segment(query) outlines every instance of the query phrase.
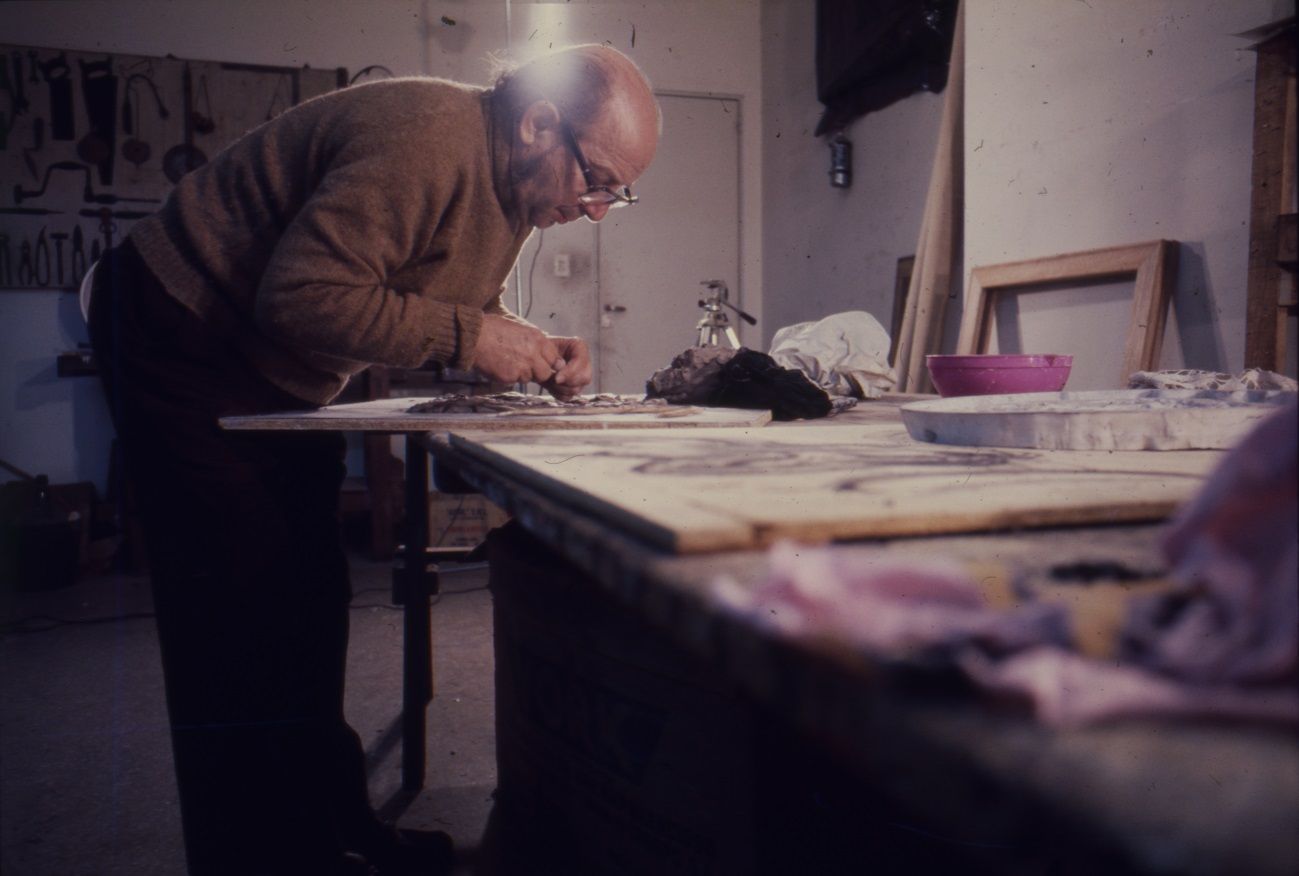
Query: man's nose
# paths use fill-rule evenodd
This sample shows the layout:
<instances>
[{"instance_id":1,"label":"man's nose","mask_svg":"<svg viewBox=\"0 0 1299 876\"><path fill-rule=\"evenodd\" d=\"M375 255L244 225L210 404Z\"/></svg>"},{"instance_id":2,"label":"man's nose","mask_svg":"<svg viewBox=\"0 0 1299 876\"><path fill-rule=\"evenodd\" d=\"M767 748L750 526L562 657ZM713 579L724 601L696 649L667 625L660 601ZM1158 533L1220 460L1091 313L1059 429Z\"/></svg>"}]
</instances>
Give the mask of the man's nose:
<instances>
[{"instance_id":1,"label":"man's nose","mask_svg":"<svg viewBox=\"0 0 1299 876\"><path fill-rule=\"evenodd\" d=\"M608 212L610 208L608 204L600 204L592 205L582 204L582 209L586 216L593 222L598 222L602 220Z\"/></svg>"}]
</instances>

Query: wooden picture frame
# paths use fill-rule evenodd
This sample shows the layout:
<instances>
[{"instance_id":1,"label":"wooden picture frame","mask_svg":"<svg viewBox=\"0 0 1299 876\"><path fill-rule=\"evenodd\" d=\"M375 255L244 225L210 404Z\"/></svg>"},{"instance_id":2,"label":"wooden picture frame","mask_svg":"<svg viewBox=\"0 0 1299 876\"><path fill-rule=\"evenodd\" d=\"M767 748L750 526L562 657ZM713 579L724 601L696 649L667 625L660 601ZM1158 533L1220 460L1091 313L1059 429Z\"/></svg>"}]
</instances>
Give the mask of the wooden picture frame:
<instances>
[{"instance_id":1,"label":"wooden picture frame","mask_svg":"<svg viewBox=\"0 0 1299 876\"><path fill-rule=\"evenodd\" d=\"M915 254L898 258L896 265L894 294L890 330L890 347L887 358L890 366L896 366L896 356L904 320L910 285L915 263Z\"/></svg>"},{"instance_id":2,"label":"wooden picture frame","mask_svg":"<svg viewBox=\"0 0 1299 876\"><path fill-rule=\"evenodd\" d=\"M1157 240L1141 243L980 267L972 269L956 350L957 354L978 354L986 351L993 296L999 291L1067 281L1096 281L1132 277L1134 281L1132 316L1125 342L1120 387L1126 387L1129 376L1136 371L1156 370L1158 364L1168 308L1175 287L1178 246L1177 241Z\"/></svg>"}]
</instances>

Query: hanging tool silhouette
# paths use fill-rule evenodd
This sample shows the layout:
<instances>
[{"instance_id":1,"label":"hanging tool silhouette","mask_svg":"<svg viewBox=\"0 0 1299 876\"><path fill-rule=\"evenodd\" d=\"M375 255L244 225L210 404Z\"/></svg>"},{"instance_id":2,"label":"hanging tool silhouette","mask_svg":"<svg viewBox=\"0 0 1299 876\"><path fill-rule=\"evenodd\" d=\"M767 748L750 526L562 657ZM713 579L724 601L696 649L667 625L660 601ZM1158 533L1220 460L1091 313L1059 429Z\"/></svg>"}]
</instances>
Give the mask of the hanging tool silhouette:
<instances>
[{"instance_id":1,"label":"hanging tool silhouette","mask_svg":"<svg viewBox=\"0 0 1299 876\"><path fill-rule=\"evenodd\" d=\"M8 234L0 234L0 287L8 288L13 286L13 275L10 252L9 239Z\"/></svg>"},{"instance_id":2,"label":"hanging tool silhouette","mask_svg":"<svg viewBox=\"0 0 1299 876\"><path fill-rule=\"evenodd\" d=\"M14 203L21 204L26 198L35 198L44 195L54 171L75 171L84 174L83 200L89 203L106 204L110 205L123 202L161 203L158 198L127 197L104 193L96 194L91 183L90 166L76 162L63 161L53 163L47 166L43 181L38 190L24 190L20 183L14 186Z\"/></svg>"},{"instance_id":3,"label":"hanging tool silhouette","mask_svg":"<svg viewBox=\"0 0 1299 876\"><path fill-rule=\"evenodd\" d=\"M42 150L45 142L45 132L44 119L38 116L33 119L32 128L32 146L22 148L23 159L33 179L39 179L39 175L33 154Z\"/></svg>"},{"instance_id":4,"label":"hanging tool silhouette","mask_svg":"<svg viewBox=\"0 0 1299 876\"><path fill-rule=\"evenodd\" d=\"M87 270L87 266L84 248L84 236L80 225L76 225L73 230L72 239L71 265L74 283L79 285Z\"/></svg>"},{"instance_id":5,"label":"hanging tool silhouette","mask_svg":"<svg viewBox=\"0 0 1299 876\"><path fill-rule=\"evenodd\" d=\"M70 141L75 139L75 126L72 87L70 76L70 68L64 51L48 61L39 61L33 52L32 67L33 74L38 66L49 91L51 134L53 140Z\"/></svg>"},{"instance_id":6,"label":"hanging tool silhouette","mask_svg":"<svg viewBox=\"0 0 1299 876\"><path fill-rule=\"evenodd\" d=\"M77 60L81 70L80 83L90 130L77 142L76 153L82 161L96 166L100 185L111 186L114 181L114 159L116 152L116 143L118 79L114 71L112 56L100 61Z\"/></svg>"},{"instance_id":7,"label":"hanging tool silhouette","mask_svg":"<svg viewBox=\"0 0 1299 876\"><path fill-rule=\"evenodd\" d=\"M18 274L19 287L29 287L33 279L31 243L27 240L22 240L20 247L20 252Z\"/></svg>"},{"instance_id":8,"label":"hanging tool silhouette","mask_svg":"<svg viewBox=\"0 0 1299 876\"><path fill-rule=\"evenodd\" d=\"M14 79L12 85L12 95L13 99L12 110L12 115L16 117L29 109L30 103L25 95L24 86L22 54L20 51L14 51L12 57L12 64Z\"/></svg>"},{"instance_id":9,"label":"hanging tool silhouette","mask_svg":"<svg viewBox=\"0 0 1299 876\"><path fill-rule=\"evenodd\" d=\"M68 233L62 232L51 232L50 237L54 244L55 283L61 287L64 285L64 251L63 244L69 237Z\"/></svg>"},{"instance_id":10,"label":"hanging tool silhouette","mask_svg":"<svg viewBox=\"0 0 1299 876\"><path fill-rule=\"evenodd\" d=\"M163 102L155 84L147 74L135 73L127 77L125 88L125 95L121 109L123 132L129 137L122 144L122 155L128 161L138 167L147 161L152 153L151 147L141 136L139 117L139 98L135 96L134 84L138 81L143 81L152 93L159 119L167 119L170 114Z\"/></svg>"},{"instance_id":11,"label":"hanging tool silhouette","mask_svg":"<svg viewBox=\"0 0 1299 876\"><path fill-rule=\"evenodd\" d=\"M49 249L46 237L46 230L43 226L38 235L35 251L34 268L34 274L37 285L41 287L47 286L51 277L51 266Z\"/></svg>"}]
</instances>

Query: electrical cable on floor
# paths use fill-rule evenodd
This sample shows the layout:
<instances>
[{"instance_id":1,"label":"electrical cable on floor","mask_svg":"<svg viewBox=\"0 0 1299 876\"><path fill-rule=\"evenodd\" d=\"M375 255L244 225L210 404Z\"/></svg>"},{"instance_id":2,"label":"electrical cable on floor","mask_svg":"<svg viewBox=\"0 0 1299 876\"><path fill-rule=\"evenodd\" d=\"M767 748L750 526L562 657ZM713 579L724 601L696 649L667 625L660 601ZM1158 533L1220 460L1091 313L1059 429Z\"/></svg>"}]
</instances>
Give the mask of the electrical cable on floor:
<instances>
[{"instance_id":1,"label":"electrical cable on floor","mask_svg":"<svg viewBox=\"0 0 1299 876\"><path fill-rule=\"evenodd\" d=\"M430 607L437 605L444 596L458 596L483 591L489 589L487 584L480 586L458 590L440 592L430 596ZM405 607L389 602L361 603L349 603L349 610L370 609L381 609L393 611L402 611ZM365 588L355 591L353 598L361 594L372 592L380 592L389 593L390 589L386 587L378 587L374 588ZM442 570L440 574L457 571L464 571L461 569L454 570Z\"/></svg>"},{"instance_id":2,"label":"electrical cable on floor","mask_svg":"<svg viewBox=\"0 0 1299 876\"><path fill-rule=\"evenodd\" d=\"M41 614L32 615L0 626L0 636L22 635L45 632L63 626L98 625L129 620L155 618L155 614L151 612L137 612L118 615L79 619L70 619ZM32 628L26 626L35 622L46 622L43 626Z\"/></svg>"},{"instance_id":3,"label":"electrical cable on floor","mask_svg":"<svg viewBox=\"0 0 1299 876\"><path fill-rule=\"evenodd\" d=\"M123 614L80 619L63 618L42 614L31 615L0 626L0 637L32 634L46 632L65 626L89 626L141 619L153 619L157 615L152 612L135 612ZM430 597L430 607L437 604L443 596L455 596L487 590L489 586L485 584L475 587L441 592ZM441 576L469 571L479 571L487 566L486 562L461 565L454 568L443 568L438 571ZM403 606L386 603L352 603L348 605L349 610L356 610L377 608L398 611L403 610ZM361 594L372 592L391 593L389 587L374 587L354 590L353 599ZM41 626L30 626L38 622Z\"/></svg>"}]
</instances>

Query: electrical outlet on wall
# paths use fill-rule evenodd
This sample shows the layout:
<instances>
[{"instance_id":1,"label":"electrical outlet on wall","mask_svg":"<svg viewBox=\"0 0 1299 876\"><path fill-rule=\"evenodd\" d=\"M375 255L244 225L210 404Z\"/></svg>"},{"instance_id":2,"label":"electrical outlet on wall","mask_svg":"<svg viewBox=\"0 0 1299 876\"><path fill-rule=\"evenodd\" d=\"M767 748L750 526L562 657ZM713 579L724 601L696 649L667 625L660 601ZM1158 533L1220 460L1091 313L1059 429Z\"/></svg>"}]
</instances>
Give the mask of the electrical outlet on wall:
<instances>
[{"instance_id":1,"label":"electrical outlet on wall","mask_svg":"<svg viewBox=\"0 0 1299 876\"><path fill-rule=\"evenodd\" d=\"M554 255L553 269L553 273L556 278L561 278L565 279L571 277L572 272L571 259L570 254L566 253L558 253Z\"/></svg>"}]
</instances>

